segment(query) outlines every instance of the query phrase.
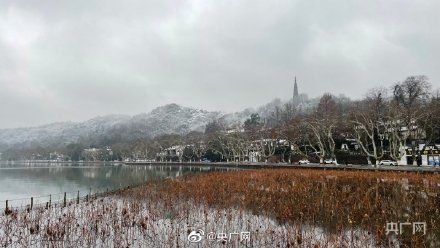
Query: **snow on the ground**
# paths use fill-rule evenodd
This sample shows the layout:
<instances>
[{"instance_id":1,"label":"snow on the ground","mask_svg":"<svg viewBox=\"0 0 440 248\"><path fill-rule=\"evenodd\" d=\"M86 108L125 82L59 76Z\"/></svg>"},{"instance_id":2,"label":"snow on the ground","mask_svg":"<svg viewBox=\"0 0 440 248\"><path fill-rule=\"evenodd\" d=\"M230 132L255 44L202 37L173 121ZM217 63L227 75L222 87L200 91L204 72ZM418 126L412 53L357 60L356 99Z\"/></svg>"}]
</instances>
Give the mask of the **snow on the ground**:
<instances>
[{"instance_id":1,"label":"snow on the ground","mask_svg":"<svg viewBox=\"0 0 440 248\"><path fill-rule=\"evenodd\" d=\"M35 208L30 211L13 211L10 215L0 214L0 247L39 247L43 246L58 247L374 247L374 241L366 232L358 230L346 231L338 235L328 235L320 228L309 225L280 225L267 216L255 215L247 211L238 209L218 209L191 202L176 203L171 205L159 202L154 203L138 200L109 197L78 204L71 204L65 208L57 207L47 209L43 208ZM200 236L200 242L190 243L188 239L189 233L196 241ZM245 238L248 232L249 239Z\"/></svg>"}]
</instances>

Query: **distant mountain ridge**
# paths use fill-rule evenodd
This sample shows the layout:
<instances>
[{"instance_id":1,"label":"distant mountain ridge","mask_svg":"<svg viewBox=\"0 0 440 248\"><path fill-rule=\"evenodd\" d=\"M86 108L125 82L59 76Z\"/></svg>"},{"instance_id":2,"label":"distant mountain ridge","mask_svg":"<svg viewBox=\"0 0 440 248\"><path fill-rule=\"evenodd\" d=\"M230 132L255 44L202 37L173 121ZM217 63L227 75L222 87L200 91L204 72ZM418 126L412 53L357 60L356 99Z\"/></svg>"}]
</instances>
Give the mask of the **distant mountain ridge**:
<instances>
[{"instance_id":1,"label":"distant mountain ridge","mask_svg":"<svg viewBox=\"0 0 440 248\"><path fill-rule=\"evenodd\" d=\"M65 143L76 142L82 137L86 137L95 134L101 134L105 132L110 128L118 124L123 123L129 119L129 116L123 116L109 115L111 116L98 117L82 122L77 123L75 122L60 122L34 127L10 129L0 129L0 144L7 145L7 146L19 144L28 145L33 142L44 143Z\"/></svg>"},{"instance_id":2,"label":"distant mountain ridge","mask_svg":"<svg viewBox=\"0 0 440 248\"><path fill-rule=\"evenodd\" d=\"M135 116L121 115L111 115L98 117L82 122L59 122L35 127L6 129L0 129L0 144L8 146L19 144L24 145L31 142L36 142L49 144L54 142L65 143L77 142L81 139L87 139L113 137L116 135L123 135L127 139L131 139L151 137L167 133L171 133L184 134L194 130L203 131L207 123L221 117L225 113L196 109L182 106L175 104L169 104L156 108L148 113L143 113Z\"/></svg>"},{"instance_id":3,"label":"distant mountain ridge","mask_svg":"<svg viewBox=\"0 0 440 248\"><path fill-rule=\"evenodd\" d=\"M91 146L100 146L116 142L130 142L137 139L144 138L151 138L163 134L184 134L194 131L204 131L206 124L215 120L219 120L228 126L235 127L242 124L253 113L258 113L263 118L267 118L277 108L281 108L286 102L276 99L256 109L250 108L234 113L226 113L218 111L210 111L188 107L184 107L174 103L158 107L147 113L142 113L134 116L122 115L115 115L99 116L83 122L60 122L40 126L23 128L4 129L0 129L0 151L13 146L25 147L37 144L43 146L53 146L51 147L63 146L70 143L79 142Z\"/></svg>"}]
</instances>

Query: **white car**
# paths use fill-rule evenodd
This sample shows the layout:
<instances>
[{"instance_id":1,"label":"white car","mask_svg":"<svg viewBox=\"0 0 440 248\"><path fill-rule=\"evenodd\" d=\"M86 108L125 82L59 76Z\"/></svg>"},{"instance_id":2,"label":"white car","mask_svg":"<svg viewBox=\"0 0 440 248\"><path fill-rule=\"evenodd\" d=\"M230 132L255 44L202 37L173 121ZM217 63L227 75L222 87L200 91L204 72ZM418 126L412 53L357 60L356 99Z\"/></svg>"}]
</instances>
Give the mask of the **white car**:
<instances>
[{"instance_id":1,"label":"white car","mask_svg":"<svg viewBox=\"0 0 440 248\"><path fill-rule=\"evenodd\" d=\"M325 161L324 159L324 164L335 164L336 166L337 162L335 160L331 159L326 159Z\"/></svg>"},{"instance_id":2,"label":"white car","mask_svg":"<svg viewBox=\"0 0 440 248\"><path fill-rule=\"evenodd\" d=\"M397 166L397 163L395 161L389 160L383 160L379 162L379 165L386 165L393 166Z\"/></svg>"},{"instance_id":3,"label":"white car","mask_svg":"<svg viewBox=\"0 0 440 248\"><path fill-rule=\"evenodd\" d=\"M298 163L299 165L304 164L309 164L310 162L310 161L306 159L301 159L303 160L299 160Z\"/></svg>"}]
</instances>

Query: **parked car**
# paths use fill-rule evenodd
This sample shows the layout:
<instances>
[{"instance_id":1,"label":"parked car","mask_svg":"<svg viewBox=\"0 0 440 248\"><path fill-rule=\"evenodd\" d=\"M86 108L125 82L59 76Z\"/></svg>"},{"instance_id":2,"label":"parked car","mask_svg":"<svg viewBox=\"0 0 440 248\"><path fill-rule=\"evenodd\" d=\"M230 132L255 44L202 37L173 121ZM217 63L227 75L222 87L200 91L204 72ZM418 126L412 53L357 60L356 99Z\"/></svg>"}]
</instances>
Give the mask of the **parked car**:
<instances>
[{"instance_id":1,"label":"parked car","mask_svg":"<svg viewBox=\"0 0 440 248\"><path fill-rule=\"evenodd\" d=\"M379 162L379 165L386 165L393 166L397 166L397 162L390 160L383 160Z\"/></svg>"},{"instance_id":2,"label":"parked car","mask_svg":"<svg viewBox=\"0 0 440 248\"><path fill-rule=\"evenodd\" d=\"M309 164L310 162L310 161L306 159L301 159L303 160L299 160L298 163L299 165L304 164Z\"/></svg>"},{"instance_id":3,"label":"parked car","mask_svg":"<svg viewBox=\"0 0 440 248\"><path fill-rule=\"evenodd\" d=\"M336 165L337 164L336 160L330 159L326 159L325 161L324 159L324 164L335 164Z\"/></svg>"}]
</instances>

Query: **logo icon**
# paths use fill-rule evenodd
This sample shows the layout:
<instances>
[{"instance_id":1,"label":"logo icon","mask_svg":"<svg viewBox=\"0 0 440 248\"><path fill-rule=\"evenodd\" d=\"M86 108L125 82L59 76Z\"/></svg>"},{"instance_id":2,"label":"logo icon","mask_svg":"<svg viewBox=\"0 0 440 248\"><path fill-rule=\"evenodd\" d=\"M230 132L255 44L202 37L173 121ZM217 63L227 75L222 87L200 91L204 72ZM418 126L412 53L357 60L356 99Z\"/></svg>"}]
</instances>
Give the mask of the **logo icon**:
<instances>
[{"instance_id":1,"label":"logo icon","mask_svg":"<svg viewBox=\"0 0 440 248\"><path fill-rule=\"evenodd\" d=\"M200 229L196 230L198 231L192 231L188 236L188 241L191 243L197 243L201 241L203 236L204 236L204 231Z\"/></svg>"}]
</instances>

